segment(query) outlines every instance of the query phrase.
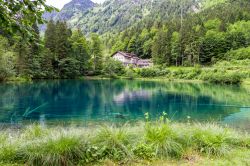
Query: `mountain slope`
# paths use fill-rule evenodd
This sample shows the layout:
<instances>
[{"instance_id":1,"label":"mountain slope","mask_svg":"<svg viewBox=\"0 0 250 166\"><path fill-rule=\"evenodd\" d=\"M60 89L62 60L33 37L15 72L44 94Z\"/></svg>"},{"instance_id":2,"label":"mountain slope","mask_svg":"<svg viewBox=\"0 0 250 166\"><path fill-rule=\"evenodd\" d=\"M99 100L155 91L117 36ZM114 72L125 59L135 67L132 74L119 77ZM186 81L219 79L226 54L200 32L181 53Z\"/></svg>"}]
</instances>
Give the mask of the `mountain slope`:
<instances>
[{"instance_id":1,"label":"mountain slope","mask_svg":"<svg viewBox=\"0 0 250 166\"><path fill-rule=\"evenodd\" d=\"M72 0L71 2L67 3L59 13L56 18L57 19L63 20L67 20L71 19L75 16L76 16L81 13L86 11L94 7L95 5L96 7L96 4L90 0Z\"/></svg>"},{"instance_id":2,"label":"mountain slope","mask_svg":"<svg viewBox=\"0 0 250 166\"><path fill-rule=\"evenodd\" d=\"M60 12L53 11L52 13L46 13L42 16L47 20L53 19L56 20L63 20L67 21L71 20L75 17L79 17L78 15L85 12L90 9L98 5L96 4L90 0L73 0L68 3L64 5Z\"/></svg>"},{"instance_id":3,"label":"mountain slope","mask_svg":"<svg viewBox=\"0 0 250 166\"><path fill-rule=\"evenodd\" d=\"M52 13L48 16L45 15L47 19L62 20L66 20L71 28L80 28L87 34L94 32L101 34L108 32L120 32L133 25L145 19L150 20L154 22L161 22L169 19L175 17L182 15L184 16L189 13L198 12L204 8L223 2L227 0L107 0L101 5L95 5L92 1L88 0L73 0L64 6L62 10L58 13Z\"/></svg>"},{"instance_id":4,"label":"mountain slope","mask_svg":"<svg viewBox=\"0 0 250 166\"><path fill-rule=\"evenodd\" d=\"M161 21L169 19L173 17L180 16L182 13L184 17L187 13L194 12L199 12L204 7L215 5L223 2L226 0L164 0L108 0L100 6L95 7L82 15L78 18L75 17L75 20L69 20L69 24L73 27L78 27L85 31L85 33L96 32L100 34L113 31L116 32L122 31L127 28L139 22L144 19L149 18L153 21Z\"/></svg>"},{"instance_id":5,"label":"mountain slope","mask_svg":"<svg viewBox=\"0 0 250 166\"><path fill-rule=\"evenodd\" d=\"M184 14L185 13L193 11L193 8L198 9L200 4L194 0L183 0L182 7L180 1L174 0L110 0L105 2L102 6L94 8L86 13L86 15L80 17L76 23L70 22L73 27L81 27L86 33L93 32L104 33L108 31L121 31L130 26L140 21L149 16L160 20L169 18L170 16L179 15L181 14L181 7Z\"/></svg>"}]
</instances>

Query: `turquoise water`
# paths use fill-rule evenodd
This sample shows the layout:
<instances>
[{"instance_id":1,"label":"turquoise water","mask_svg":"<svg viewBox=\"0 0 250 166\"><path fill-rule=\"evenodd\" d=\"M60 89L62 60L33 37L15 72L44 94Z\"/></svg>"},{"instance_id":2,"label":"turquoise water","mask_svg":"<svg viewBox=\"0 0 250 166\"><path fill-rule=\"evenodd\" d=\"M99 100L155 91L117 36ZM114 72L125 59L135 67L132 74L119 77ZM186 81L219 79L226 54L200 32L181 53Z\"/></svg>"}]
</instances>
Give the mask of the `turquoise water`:
<instances>
[{"instance_id":1,"label":"turquoise water","mask_svg":"<svg viewBox=\"0 0 250 166\"><path fill-rule=\"evenodd\" d=\"M27 124L31 123L54 124L80 124L106 122L124 122L128 121L133 122L144 119L144 113L149 112L151 120L157 118L164 111L168 113L169 118L175 121L187 121L187 116L190 116L192 121L213 121L233 125L238 127L249 128L250 122L250 89L237 86L223 86L207 84L203 84L163 82L137 81L132 80L64 80L60 81L36 81L32 83L0 84L0 124Z\"/></svg>"}]
</instances>

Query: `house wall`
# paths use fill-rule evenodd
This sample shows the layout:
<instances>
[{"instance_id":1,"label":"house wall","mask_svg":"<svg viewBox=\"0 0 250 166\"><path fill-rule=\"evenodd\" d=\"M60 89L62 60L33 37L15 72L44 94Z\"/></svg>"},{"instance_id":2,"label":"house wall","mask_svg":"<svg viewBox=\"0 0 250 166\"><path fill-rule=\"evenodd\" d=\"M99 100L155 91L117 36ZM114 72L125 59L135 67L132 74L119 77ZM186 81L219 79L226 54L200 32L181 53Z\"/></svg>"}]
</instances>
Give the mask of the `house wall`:
<instances>
[{"instance_id":1,"label":"house wall","mask_svg":"<svg viewBox=\"0 0 250 166\"><path fill-rule=\"evenodd\" d=\"M141 68L148 67L152 66L152 63L148 60L143 60L136 57L129 58L118 52L119 53L117 53L114 55L113 56L114 59L119 61L123 63L125 65L123 66L128 66L133 65L135 68L136 66Z\"/></svg>"},{"instance_id":2,"label":"house wall","mask_svg":"<svg viewBox=\"0 0 250 166\"><path fill-rule=\"evenodd\" d=\"M125 57L122 55L118 53L116 54L112 57L116 60L123 62L125 61Z\"/></svg>"},{"instance_id":3,"label":"house wall","mask_svg":"<svg viewBox=\"0 0 250 166\"><path fill-rule=\"evenodd\" d=\"M131 63L131 59L129 58L124 57L122 54L118 53L114 55L113 58L117 60L122 62L123 63Z\"/></svg>"}]
</instances>

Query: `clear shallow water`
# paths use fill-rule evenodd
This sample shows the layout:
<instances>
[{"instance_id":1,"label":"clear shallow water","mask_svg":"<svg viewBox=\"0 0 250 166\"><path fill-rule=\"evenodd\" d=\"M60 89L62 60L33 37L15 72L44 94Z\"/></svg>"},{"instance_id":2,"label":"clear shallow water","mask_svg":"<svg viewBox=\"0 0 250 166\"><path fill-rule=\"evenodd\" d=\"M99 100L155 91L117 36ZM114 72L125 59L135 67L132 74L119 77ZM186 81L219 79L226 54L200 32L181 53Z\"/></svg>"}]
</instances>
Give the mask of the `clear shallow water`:
<instances>
[{"instance_id":1,"label":"clear shallow water","mask_svg":"<svg viewBox=\"0 0 250 166\"><path fill-rule=\"evenodd\" d=\"M187 121L187 116L190 116L193 121L214 121L232 125L236 127L244 128L249 130L250 126L250 88L246 88L235 86L223 86L207 84L178 83L164 82L134 81L136 80L63 80L61 81L37 81L32 83L12 84L0 84L0 123L5 124L27 124L35 122L45 124L80 124L106 122L115 122L136 121L144 119L144 115L147 111L152 119L157 118L164 110L172 120L179 121Z\"/></svg>"}]
</instances>

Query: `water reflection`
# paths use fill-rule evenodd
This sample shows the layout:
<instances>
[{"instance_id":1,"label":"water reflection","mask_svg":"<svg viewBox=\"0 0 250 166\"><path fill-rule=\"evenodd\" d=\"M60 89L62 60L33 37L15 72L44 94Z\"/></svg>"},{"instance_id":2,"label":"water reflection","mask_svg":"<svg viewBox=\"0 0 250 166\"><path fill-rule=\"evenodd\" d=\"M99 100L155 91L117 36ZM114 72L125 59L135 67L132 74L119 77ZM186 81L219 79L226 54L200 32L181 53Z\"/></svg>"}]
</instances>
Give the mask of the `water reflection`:
<instances>
[{"instance_id":1,"label":"water reflection","mask_svg":"<svg viewBox=\"0 0 250 166\"><path fill-rule=\"evenodd\" d=\"M198 121L224 121L228 123L233 120L229 117L234 116L234 120L240 119L246 115L250 115L249 111L243 111L247 113L241 114L242 108L248 108L250 99L249 89L235 86L222 86L206 84L176 83L153 82L145 81L117 80L90 80L86 81L78 80L65 80L63 81L38 81L33 83L15 84L0 84L0 122L5 123L17 123L38 122L44 124L51 122L75 122L77 123L89 121L111 121L134 120L143 119L144 113L149 112L152 118L158 117L164 110L174 120L186 120L186 116L191 116L192 119Z\"/></svg>"},{"instance_id":2,"label":"water reflection","mask_svg":"<svg viewBox=\"0 0 250 166\"><path fill-rule=\"evenodd\" d=\"M141 90L133 91L125 90L119 94L114 96L114 102L117 104L126 104L124 103L131 102L141 100L150 100L150 99L152 95L152 91Z\"/></svg>"}]
</instances>

